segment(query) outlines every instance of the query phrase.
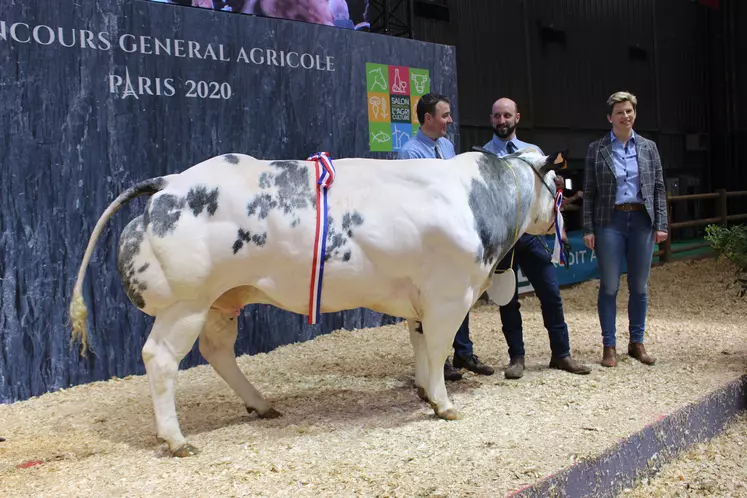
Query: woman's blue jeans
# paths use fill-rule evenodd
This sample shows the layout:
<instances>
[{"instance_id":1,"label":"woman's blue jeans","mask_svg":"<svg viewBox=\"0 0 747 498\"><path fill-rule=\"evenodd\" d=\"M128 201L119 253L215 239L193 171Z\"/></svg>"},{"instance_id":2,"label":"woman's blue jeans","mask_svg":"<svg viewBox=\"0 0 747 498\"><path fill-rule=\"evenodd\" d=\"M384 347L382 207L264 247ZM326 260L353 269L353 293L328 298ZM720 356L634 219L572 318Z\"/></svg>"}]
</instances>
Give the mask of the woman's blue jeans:
<instances>
[{"instance_id":1,"label":"woman's blue jeans","mask_svg":"<svg viewBox=\"0 0 747 498\"><path fill-rule=\"evenodd\" d=\"M629 294L628 309L630 342L643 343L648 302L647 285L651 267L654 245L654 233L652 221L645 210L631 212L613 211L611 223L607 226L595 229L595 249L600 275L600 285L598 297L598 311L604 347L616 347L616 301L623 261L627 266L627 274Z\"/></svg>"}]
</instances>

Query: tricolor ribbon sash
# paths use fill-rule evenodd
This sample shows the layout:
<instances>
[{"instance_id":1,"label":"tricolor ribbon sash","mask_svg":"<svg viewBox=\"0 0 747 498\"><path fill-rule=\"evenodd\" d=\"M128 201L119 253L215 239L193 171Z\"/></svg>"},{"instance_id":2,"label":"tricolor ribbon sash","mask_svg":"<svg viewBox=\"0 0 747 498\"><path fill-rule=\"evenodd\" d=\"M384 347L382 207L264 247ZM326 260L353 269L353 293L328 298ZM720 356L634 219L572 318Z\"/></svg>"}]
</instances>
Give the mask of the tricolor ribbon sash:
<instances>
[{"instance_id":1,"label":"tricolor ribbon sash","mask_svg":"<svg viewBox=\"0 0 747 498\"><path fill-rule=\"evenodd\" d=\"M310 287L308 323L313 325L321 319L320 304L321 296L328 223L328 215L327 192L334 181L336 174L332 161L327 152L321 152L307 158L314 161L317 181L316 204L316 225Z\"/></svg>"},{"instance_id":2,"label":"tricolor ribbon sash","mask_svg":"<svg viewBox=\"0 0 747 498\"><path fill-rule=\"evenodd\" d=\"M555 198L554 212L555 216L555 236L553 252L551 261L556 264L560 263L565 265L565 255L562 249L562 241L563 219L560 208L561 208L563 195L561 190L557 191Z\"/></svg>"}]
</instances>

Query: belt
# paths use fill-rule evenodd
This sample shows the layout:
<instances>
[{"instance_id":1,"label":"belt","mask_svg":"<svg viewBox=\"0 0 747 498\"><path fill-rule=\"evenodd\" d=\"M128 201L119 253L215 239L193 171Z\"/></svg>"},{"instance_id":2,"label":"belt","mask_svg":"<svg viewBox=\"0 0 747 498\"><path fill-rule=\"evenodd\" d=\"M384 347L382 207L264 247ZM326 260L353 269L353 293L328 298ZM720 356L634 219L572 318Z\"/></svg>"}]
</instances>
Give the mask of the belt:
<instances>
[{"instance_id":1,"label":"belt","mask_svg":"<svg viewBox=\"0 0 747 498\"><path fill-rule=\"evenodd\" d=\"M625 203L623 204L618 204L614 206L615 210L627 212L644 210L645 206L643 204L637 203Z\"/></svg>"}]
</instances>

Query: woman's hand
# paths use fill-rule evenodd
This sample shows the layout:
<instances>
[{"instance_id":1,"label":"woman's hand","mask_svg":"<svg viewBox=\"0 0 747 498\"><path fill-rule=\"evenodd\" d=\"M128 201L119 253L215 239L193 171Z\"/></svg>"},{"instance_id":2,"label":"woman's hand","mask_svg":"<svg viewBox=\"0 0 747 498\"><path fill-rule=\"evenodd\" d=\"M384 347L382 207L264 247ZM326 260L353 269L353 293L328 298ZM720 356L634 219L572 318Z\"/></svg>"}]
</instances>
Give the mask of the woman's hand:
<instances>
[{"instance_id":1,"label":"woman's hand","mask_svg":"<svg viewBox=\"0 0 747 498\"><path fill-rule=\"evenodd\" d=\"M592 250L594 250L595 244L595 236L592 234L586 234L588 235L584 235L583 240L586 247Z\"/></svg>"},{"instance_id":2,"label":"woman's hand","mask_svg":"<svg viewBox=\"0 0 747 498\"><path fill-rule=\"evenodd\" d=\"M668 236L668 233L664 231L655 231L655 243L658 244L666 240Z\"/></svg>"}]
</instances>

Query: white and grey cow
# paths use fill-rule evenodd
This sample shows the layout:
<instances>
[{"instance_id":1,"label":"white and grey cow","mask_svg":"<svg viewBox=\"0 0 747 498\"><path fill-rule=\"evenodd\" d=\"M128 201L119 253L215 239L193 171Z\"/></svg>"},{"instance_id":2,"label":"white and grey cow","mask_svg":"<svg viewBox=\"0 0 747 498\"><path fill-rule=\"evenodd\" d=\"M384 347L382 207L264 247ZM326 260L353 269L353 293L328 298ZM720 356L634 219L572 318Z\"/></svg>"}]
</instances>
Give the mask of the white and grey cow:
<instances>
[{"instance_id":1,"label":"white and grey cow","mask_svg":"<svg viewBox=\"0 0 747 498\"><path fill-rule=\"evenodd\" d=\"M179 363L198 338L201 353L249 409L264 417L280 416L238 369L234 352L238 313L246 304L263 303L300 314L307 314L316 223L316 175L314 162L294 160L258 160L247 155L227 154L206 160L178 174L147 180L123 192L102 214L91 235L74 288L70 310L74 338L87 348L86 311L82 290L86 268L105 223L122 204L140 195L151 194L143 214L132 220L122 232L117 267L129 298L141 311L156 318L142 352L154 405L157 433L177 457L196 453L181 433L175 408L174 385ZM415 355L415 384L419 395L429 402L439 418L460 418L447 395L442 368L456 331L473 304L490 285L495 266L522 233L544 234L551 228L554 219L555 165L563 155L544 156L532 149L523 149L502 159L486 152L471 151L449 159L378 160L354 158L334 160L337 176L329 191L329 218L321 303L323 314L362 307L407 319Z\"/></svg>"}]
</instances>

